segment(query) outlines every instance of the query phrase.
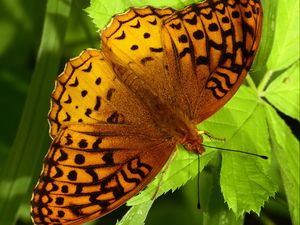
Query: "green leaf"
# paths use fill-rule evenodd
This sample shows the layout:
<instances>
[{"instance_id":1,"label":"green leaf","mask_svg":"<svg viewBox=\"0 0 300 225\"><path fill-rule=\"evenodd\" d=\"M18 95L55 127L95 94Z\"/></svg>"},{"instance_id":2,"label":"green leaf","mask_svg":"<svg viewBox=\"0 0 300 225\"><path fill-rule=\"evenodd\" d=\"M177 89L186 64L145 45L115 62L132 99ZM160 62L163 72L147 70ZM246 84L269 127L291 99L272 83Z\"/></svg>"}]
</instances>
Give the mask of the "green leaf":
<instances>
[{"instance_id":1,"label":"green leaf","mask_svg":"<svg viewBox=\"0 0 300 225\"><path fill-rule=\"evenodd\" d=\"M299 207L300 209L300 168L299 161L300 157L299 148L299 142L294 136L289 128L272 107L266 104L265 103L265 108L269 130L271 135L271 142L273 151L275 155L276 159L279 163L279 167L281 174L285 191L286 193L290 212L292 219L294 225L300 224Z\"/></svg>"},{"instance_id":2,"label":"green leaf","mask_svg":"<svg viewBox=\"0 0 300 225\"><path fill-rule=\"evenodd\" d=\"M147 201L147 202L137 205L131 207L129 211L123 216L122 220L116 223L116 225L143 225L149 211L154 201Z\"/></svg>"},{"instance_id":3,"label":"green leaf","mask_svg":"<svg viewBox=\"0 0 300 225\"><path fill-rule=\"evenodd\" d=\"M138 0L130 0L118 1L118 4L115 3L115 1L107 1L91 0L91 6L86 9L93 21L100 30L104 28L110 21L112 16L118 14L123 13L131 7L142 7L150 5L154 7L162 8L167 7L178 9L182 8L187 5L194 3L199 2L199 0L159 0L161 1L145 0L142 1Z\"/></svg>"},{"instance_id":4,"label":"green leaf","mask_svg":"<svg viewBox=\"0 0 300 225\"><path fill-rule=\"evenodd\" d=\"M243 217L237 218L233 212L229 210L227 205L224 201L224 199L220 189L219 181L220 165L221 158L219 154L217 154L218 157L214 157L202 172L201 171L199 185L200 183L200 187L198 190L198 179L194 179L188 183L182 188L185 199L187 201L185 211L187 211L191 214L189 219L198 221L194 224L213 225L243 225ZM200 196L201 208L200 210L196 209L197 198L197 194L200 189Z\"/></svg>"},{"instance_id":5,"label":"green leaf","mask_svg":"<svg viewBox=\"0 0 300 225\"><path fill-rule=\"evenodd\" d=\"M274 24L275 28L273 47L269 58L267 62L267 65L270 70L275 71L281 70L286 68L292 64L299 59L299 41L300 37L299 32L299 23L300 19L299 14L300 8L299 4L299 0L288 2L285 0L278 0L277 11L276 19Z\"/></svg>"},{"instance_id":6,"label":"green leaf","mask_svg":"<svg viewBox=\"0 0 300 225\"><path fill-rule=\"evenodd\" d=\"M182 146L179 146L175 154L175 158L169 167L162 170L163 171L167 169L165 174L164 174L161 182L160 183L162 172L156 176L156 177L148 186L145 190L138 195L134 197L127 202L127 205L137 205L148 201L152 199L158 187L158 193L157 191L156 198L170 190L174 191L183 185L189 180L196 176L198 172L198 156L185 150ZM214 155L214 151L201 156L201 160L200 171L204 168Z\"/></svg>"},{"instance_id":7,"label":"green leaf","mask_svg":"<svg viewBox=\"0 0 300 225\"><path fill-rule=\"evenodd\" d=\"M225 200L228 204L229 208L232 209L235 214L240 215L251 210L259 214L260 209L270 196L274 196L277 189L275 184L270 180L268 172L269 162L260 158L253 156L245 155L237 153L222 152L222 163L220 183L222 192ZM235 149L259 154L268 156L270 149L268 137L268 130L266 124L264 112L262 106L259 102L256 93L249 88L241 87L239 91L233 99L219 112L207 122L219 124L220 130L225 136L226 140L225 145L221 146L231 149ZM218 132L218 129L213 130Z\"/></svg>"},{"instance_id":8,"label":"green leaf","mask_svg":"<svg viewBox=\"0 0 300 225\"><path fill-rule=\"evenodd\" d=\"M258 81L260 80L263 73L256 73L259 71L263 70L266 66L266 62L269 57L272 48L274 37L274 21L276 17L276 16L278 1L282 1L280 0L274 0L270 1L266 0L261 0L263 9L263 27L258 51L252 66L250 70L251 74L251 77L255 79L254 80Z\"/></svg>"},{"instance_id":9,"label":"green leaf","mask_svg":"<svg viewBox=\"0 0 300 225\"><path fill-rule=\"evenodd\" d=\"M269 155L269 146L267 128L262 107L258 102L257 95L249 88L242 86L234 98L220 111L199 126L203 130L211 131L215 137L226 137L226 142L221 146L217 146L233 149L237 149L265 155ZM244 212L252 211L259 212L264 203L269 197L275 195L276 187L269 178L267 168L269 168L269 161L251 156L224 152L223 155L223 163L221 173L221 186L225 199L234 212L240 215ZM178 154L164 176L163 181L159 186L158 196L170 190L174 190L184 184L197 174L197 156L182 149L179 149ZM128 201L128 205L135 205L147 201L153 197L153 194L157 188L159 183L160 175L158 175L148 188L139 195ZM213 157L215 151L207 150L209 152L201 157L201 170ZM256 198L256 201L249 201L249 196ZM250 173L245 178L244 170ZM238 188L242 188L244 191L242 194ZM213 146L213 142L208 144ZM261 188L258 184L262 184ZM251 189L248 185L252 185ZM239 184L233 185L235 183Z\"/></svg>"},{"instance_id":10,"label":"green leaf","mask_svg":"<svg viewBox=\"0 0 300 225\"><path fill-rule=\"evenodd\" d=\"M205 194L209 195L208 209L207 210L204 214L203 221L203 225L212 225L210 224L219 225L240 225L244 224L243 216L237 217L233 212L233 211L228 209L228 205L224 202L224 198L221 192L219 182L219 171L214 171L212 175L214 180L211 188L208 193L207 191Z\"/></svg>"},{"instance_id":11,"label":"green leaf","mask_svg":"<svg viewBox=\"0 0 300 225\"><path fill-rule=\"evenodd\" d=\"M290 68L285 71L270 84L264 94L270 103L282 112L289 116L298 120L300 120L300 116L299 95L300 95L299 90L299 61Z\"/></svg>"},{"instance_id":12,"label":"green leaf","mask_svg":"<svg viewBox=\"0 0 300 225\"><path fill-rule=\"evenodd\" d=\"M238 215L248 212L252 210L257 213L259 213L261 207L270 196L274 196L276 190L275 186L268 177L267 168L270 166L265 161L259 158L254 158L250 159L248 155L242 155L236 156L232 154L223 153L221 175L221 186L224 197L230 208ZM258 104L253 108L244 108L246 111L247 109L252 113L246 121L245 120L239 131L228 141L231 145L230 149L240 149L241 145L245 149L258 150L265 155L268 155L269 147L266 123L264 119L264 115L262 110L262 106ZM242 143L247 143L247 146L246 146Z\"/></svg>"},{"instance_id":13,"label":"green leaf","mask_svg":"<svg viewBox=\"0 0 300 225\"><path fill-rule=\"evenodd\" d=\"M220 185L219 186L220 178L219 174L220 172L220 156L218 159L211 162L208 167L201 176L200 184L203 183L202 188L200 194L206 197L207 204L201 204L205 206L201 208L204 210L203 225L243 225L243 216L238 217L234 214L232 210L229 210L228 205L225 203L224 198L221 192ZM207 179L203 181L203 175ZM202 197L201 202L203 202Z\"/></svg>"}]
</instances>

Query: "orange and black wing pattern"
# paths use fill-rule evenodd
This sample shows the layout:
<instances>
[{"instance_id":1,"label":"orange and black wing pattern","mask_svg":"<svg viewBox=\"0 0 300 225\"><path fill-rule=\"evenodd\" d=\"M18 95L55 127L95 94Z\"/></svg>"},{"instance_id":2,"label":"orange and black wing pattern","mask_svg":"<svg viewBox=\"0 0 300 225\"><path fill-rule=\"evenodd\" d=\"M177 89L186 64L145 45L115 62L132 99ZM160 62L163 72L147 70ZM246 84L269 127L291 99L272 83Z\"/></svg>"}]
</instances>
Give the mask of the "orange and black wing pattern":
<instances>
[{"instance_id":1,"label":"orange and black wing pattern","mask_svg":"<svg viewBox=\"0 0 300 225\"><path fill-rule=\"evenodd\" d=\"M166 51L166 55L171 73L178 76L178 86L186 90L186 98L189 102L189 110L190 118L195 121L195 124L199 123L220 109L235 93L242 83L253 62L260 41L262 26L262 9L260 0L208 0L203 2L189 6L183 10L177 12L165 19L162 34Z\"/></svg>"},{"instance_id":2,"label":"orange and black wing pattern","mask_svg":"<svg viewBox=\"0 0 300 225\"><path fill-rule=\"evenodd\" d=\"M34 224L70 225L79 224L101 217L122 205L130 198L135 195L148 184L166 163L175 148L175 143L160 141L156 139L152 140L144 132L146 131L127 125L109 125L105 124L91 125L86 125L81 124L62 127L54 139L52 144L44 160L44 167L33 193L31 214Z\"/></svg>"}]
</instances>

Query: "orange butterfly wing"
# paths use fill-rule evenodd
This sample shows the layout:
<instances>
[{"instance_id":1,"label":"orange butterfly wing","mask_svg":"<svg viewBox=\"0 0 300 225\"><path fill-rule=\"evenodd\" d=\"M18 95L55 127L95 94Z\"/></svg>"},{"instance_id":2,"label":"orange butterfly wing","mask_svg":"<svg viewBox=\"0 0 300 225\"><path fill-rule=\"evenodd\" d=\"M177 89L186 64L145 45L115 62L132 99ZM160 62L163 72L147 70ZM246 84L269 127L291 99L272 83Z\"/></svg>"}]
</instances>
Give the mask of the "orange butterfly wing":
<instances>
[{"instance_id":1,"label":"orange butterfly wing","mask_svg":"<svg viewBox=\"0 0 300 225\"><path fill-rule=\"evenodd\" d=\"M100 51L90 49L85 51L78 57L67 63L65 70L57 79L56 87L52 95L52 108L49 114L49 120L51 124L51 134L53 141L44 161L44 167L32 197L32 217L35 224L79 224L103 216L121 205L147 185L162 168L175 148L176 143L169 138L167 134L161 132L152 121L149 113L140 101L132 92L117 79L112 66L103 56Z\"/></svg>"},{"instance_id":2,"label":"orange butterfly wing","mask_svg":"<svg viewBox=\"0 0 300 225\"><path fill-rule=\"evenodd\" d=\"M253 62L260 40L262 25L262 10L260 1L256 0L243 0L239 1L231 0L209 0L189 6L183 10L165 19L162 34L164 41L168 62L171 74L178 74L178 86L185 90L190 107L188 112L191 120L193 120L196 125L220 109L234 94L238 90Z\"/></svg>"},{"instance_id":3,"label":"orange butterfly wing","mask_svg":"<svg viewBox=\"0 0 300 225\"><path fill-rule=\"evenodd\" d=\"M102 216L117 208L137 193L147 185L162 168L170 156L175 147L175 143L165 141L157 138L151 139L144 129L138 128L130 125L92 124L76 124L78 125L63 126L56 136L44 161L44 167L38 183L35 188L32 200L32 217L35 224L80 224Z\"/></svg>"},{"instance_id":4,"label":"orange butterfly wing","mask_svg":"<svg viewBox=\"0 0 300 225\"><path fill-rule=\"evenodd\" d=\"M141 103L129 89L117 79L112 65L104 57L102 52L98 50L91 49L81 52L79 57L71 60L67 63L64 71L57 79L54 92L51 97L51 109L49 113L50 131L51 137L54 138L63 124L92 124L100 122L104 122L112 124L132 123L138 126L150 127L152 124L147 121L151 120L151 115L146 109L141 106Z\"/></svg>"},{"instance_id":5,"label":"orange butterfly wing","mask_svg":"<svg viewBox=\"0 0 300 225\"><path fill-rule=\"evenodd\" d=\"M262 10L260 1L252 0L237 1L233 0L208 0L203 2L189 6L182 10L169 14L173 11L169 8L166 11L149 7L142 9L132 9L125 14L115 17L110 26L102 32L102 43L104 54L110 58L113 64L121 66L122 70L117 73L121 81L128 86L133 85L133 78L143 84L144 88L136 91L138 94L148 96L149 90L164 103L173 107L174 111L182 112L196 125L220 109L235 93L243 81L252 64L260 40L262 25ZM122 74L133 74L130 76L122 76Z\"/></svg>"},{"instance_id":6,"label":"orange butterfly wing","mask_svg":"<svg viewBox=\"0 0 300 225\"><path fill-rule=\"evenodd\" d=\"M166 62L165 51L161 37L161 33L163 20L172 14L174 10L168 8L164 9L157 9L149 7L139 9L133 8L124 14L115 17L107 28L103 30L101 34L102 48L105 56L110 59L115 66L117 71L118 78L141 98L145 101L150 98L156 98L160 101L179 108L183 101L175 98L176 94L176 80L173 75L169 74ZM155 105L151 102L146 102L148 109Z\"/></svg>"}]
</instances>

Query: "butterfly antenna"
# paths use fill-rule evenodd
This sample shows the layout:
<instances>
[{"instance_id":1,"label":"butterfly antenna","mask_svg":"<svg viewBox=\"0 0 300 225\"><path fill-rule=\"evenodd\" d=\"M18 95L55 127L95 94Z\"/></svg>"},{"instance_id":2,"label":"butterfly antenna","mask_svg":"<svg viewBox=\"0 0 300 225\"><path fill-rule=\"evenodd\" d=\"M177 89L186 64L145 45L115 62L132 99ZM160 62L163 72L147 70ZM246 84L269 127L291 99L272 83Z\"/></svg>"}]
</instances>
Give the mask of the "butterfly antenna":
<instances>
[{"instance_id":1,"label":"butterfly antenna","mask_svg":"<svg viewBox=\"0 0 300 225\"><path fill-rule=\"evenodd\" d=\"M201 209L200 200L200 156L198 153L198 169L197 184L198 194L197 199L198 197L197 202L197 209Z\"/></svg>"},{"instance_id":2,"label":"butterfly antenna","mask_svg":"<svg viewBox=\"0 0 300 225\"><path fill-rule=\"evenodd\" d=\"M240 150L230 149L218 147L215 147L202 144L203 147L211 148L213 149L217 149L222 151L226 151L233 152L241 153L254 156L259 157L263 159L268 159L268 157L267 156L254 153L246 152Z\"/></svg>"}]
</instances>

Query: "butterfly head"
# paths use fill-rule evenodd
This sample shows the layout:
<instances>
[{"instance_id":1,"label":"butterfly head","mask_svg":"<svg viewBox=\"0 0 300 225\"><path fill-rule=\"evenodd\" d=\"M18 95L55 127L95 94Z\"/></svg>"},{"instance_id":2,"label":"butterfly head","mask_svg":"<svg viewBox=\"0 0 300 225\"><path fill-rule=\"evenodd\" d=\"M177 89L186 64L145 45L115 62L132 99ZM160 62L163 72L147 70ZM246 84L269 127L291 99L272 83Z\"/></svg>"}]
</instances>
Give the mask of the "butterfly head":
<instances>
[{"instance_id":1,"label":"butterfly head","mask_svg":"<svg viewBox=\"0 0 300 225\"><path fill-rule=\"evenodd\" d=\"M205 150L203 146L202 147L203 137L199 134L195 136L194 135L186 136L186 137L183 143L184 148L189 151L195 152L196 154L200 154L200 155L205 152Z\"/></svg>"}]
</instances>

